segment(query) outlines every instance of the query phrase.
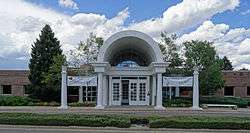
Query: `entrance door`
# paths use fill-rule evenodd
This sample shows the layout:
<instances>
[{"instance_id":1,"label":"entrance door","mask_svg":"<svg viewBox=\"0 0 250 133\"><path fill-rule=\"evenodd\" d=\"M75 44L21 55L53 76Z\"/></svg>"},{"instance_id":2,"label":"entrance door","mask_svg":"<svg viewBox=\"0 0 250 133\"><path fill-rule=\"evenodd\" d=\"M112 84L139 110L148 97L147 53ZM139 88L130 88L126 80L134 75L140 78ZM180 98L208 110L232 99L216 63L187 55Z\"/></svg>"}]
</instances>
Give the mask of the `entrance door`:
<instances>
[{"instance_id":1,"label":"entrance door","mask_svg":"<svg viewBox=\"0 0 250 133\"><path fill-rule=\"evenodd\" d=\"M121 105L129 105L129 80L122 80L122 94Z\"/></svg>"},{"instance_id":2,"label":"entrance door","mask_svg":"<svg viewBox=\"0 0 250 133\"><path fill-rule=\"evenodd\" d=\"M149 105L149 100L148 91L148 87L147 80L139 80L138 85L138 105Z\"/></svg>"},{"instance_id":3,"label":"entrance door","mask_svg":"<svg viewBox=\"0 0 250 133\"><path fill-rule=\"evenodd\" d=\"M112 105L121 105L121 82L120 84L121 80L119 79L112 79L112 85L111 83L112 89Z\"/></svg>"},{"instance_id":4,"label":"entrance door","mask_svg":"<svg viewBox=\"0 0 250 133\"><path fill-rule=\"evenodd\" d=\"M138 80L129 80L129 91L130 89L129 98L129 105L138 105L137 98L138 100Z\"/></svg>"}]
</instances>

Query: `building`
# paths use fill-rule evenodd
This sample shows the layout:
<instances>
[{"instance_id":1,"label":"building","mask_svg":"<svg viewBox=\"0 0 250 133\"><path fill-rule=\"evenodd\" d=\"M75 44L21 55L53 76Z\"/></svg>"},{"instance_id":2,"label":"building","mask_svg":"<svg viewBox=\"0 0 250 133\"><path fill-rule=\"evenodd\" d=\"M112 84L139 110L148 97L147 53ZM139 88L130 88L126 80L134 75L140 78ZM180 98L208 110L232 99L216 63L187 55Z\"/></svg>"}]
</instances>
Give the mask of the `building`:
<instances>
[{"instance_id":1,"label":"building","mask_svg":"<svg viewBox=\"0 0 250 133\"><path fill-rule=\"evenodd\" d=\"M225 83L223 88L217 92L216 96L234 97L241 97L245 98L250 97L250 71L248 70L240 70L238 71L223 71L223 75Z\"/></svg>"},{"instance_id":2,"label":"building","mask_svg":"<svg viewBox=\"0 0 250 133\"><path fill-rule=\"evenodd\" d=\"M68 96L73 97L80 102L87 101L97 101L97 108L103 108L107 106L134 105L148 105L155 106L156 109L162 109L162 100L167 98L183 96L193 96L194 101L197 108L199 107L197 102L199 97L198 88L198 72L194 70L194 76L190 77L168 77L162 76L168 66L169 62L164 62L162 58L162 54L158 45L151 37L141 32L128 30L119 32L113 35L106 40L100 50L97 61L90 66L90 65L81 66L83 73L90 73L95 75L74 76L74 71L69 71L67 67L63 67L62 74L62 99L61 99L63 107L67 108ZM223 71L225 83L225 87L218 91L217 96L225 96L248 97L250 94L250 71ZM0 94L5 95L9 95L24 96L27 92L25 88L29 83L27 70L0 70ZM66 94L73 90L73 93Z\"/></svg>"},{"instance_id":3,"label":"building","mask_svg":"<svg viewBox=\"0 0 250 133\"><path fill-rule=\"evenodd\" d=\"M92 63L96 76L88 78L84 77L67 77L67 67L64 66L62 70L61 106L61 108L66 109L67 107L67 86L80 86L79 93L80 100L82 97L82 87L88 85L88 81L93 84L96 82L95 86L97 86L96 95L97 104L96 108L101 109L107 106L134 105L150 105L155 107L155 109L165 109L162 105L162 88L164 84L164 79L162 74L166 72L169 62L164 62L162 53L157 42L156 42L149 36L141 32L131 30L127 30L116 33L104 41L103 45L100 49L96 62ZM198 78L198 73L197 69L194 73L194 77L188 78L182 78L184 84L193 85L193 109L199 109L199 101ZM176 82L176 79L171 79L171 82Z\"/></svg>"},{"instance_id":4,"label":"building","mask_svg":"<svg viewBox=\"0 0 250 133\"><path fill-rule=\"evenodd\" d=\"M7 95L20 96L24 96L28 93L27 86L30 82L29 83L28 75L29 71L27 70L0 70L0 95Z\"/></svg>"}]
</instances>

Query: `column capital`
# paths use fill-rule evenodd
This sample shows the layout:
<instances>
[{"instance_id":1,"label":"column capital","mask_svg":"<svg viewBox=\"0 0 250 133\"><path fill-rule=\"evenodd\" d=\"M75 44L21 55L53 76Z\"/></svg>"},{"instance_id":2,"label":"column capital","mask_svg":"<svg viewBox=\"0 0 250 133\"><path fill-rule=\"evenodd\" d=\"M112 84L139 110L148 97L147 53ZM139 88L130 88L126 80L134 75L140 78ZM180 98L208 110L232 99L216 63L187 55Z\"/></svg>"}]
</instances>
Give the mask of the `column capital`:
<instances>
[{"instance_id":1,"label":"column capital","mask_svg":"<svg viewBox=\"0 0 250 133\"><path fill-rule=\"evenodd\" d=\"M65 74L67 73L67 66L64 66L63 64L62 68L62 72L60 73Z\"/></svg>"},{"instance_id":2,"label":"column capital","mask_svg":"<svg viewBox=\"0 0 250 133\"><path fill-rule=\"evenodd\" d=\"M102 73L104 73L108 67L110 67L109 63L107 62L97 62L92 64L94 68L95 72Z\"/></svg>"}]
</instances>

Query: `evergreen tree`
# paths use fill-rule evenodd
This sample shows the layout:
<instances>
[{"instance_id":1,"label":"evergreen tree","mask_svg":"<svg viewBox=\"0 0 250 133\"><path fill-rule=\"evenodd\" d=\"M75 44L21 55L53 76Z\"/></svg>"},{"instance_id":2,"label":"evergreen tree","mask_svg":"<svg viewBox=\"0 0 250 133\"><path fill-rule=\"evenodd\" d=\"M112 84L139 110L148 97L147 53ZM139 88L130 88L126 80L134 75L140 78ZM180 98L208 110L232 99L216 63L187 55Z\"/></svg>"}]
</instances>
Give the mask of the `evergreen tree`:
<instances>
[{"instance_id":1,"label":"evergreen tree","mask_svg":"<svg viewBox=\"0 0 250 133\"><path fill-rule=\"evenodd\" d=\"M233 70L233 68L232 64L229 59L225 56L224 56L222 60L223 61L222 66L222 70Z\"/></svg>"},{"instance_id":2,"label":"evergreen tree","mask_svg":"<svg viewBox=\"0 0 250 133\"><path fill-rule=\"evenodd\" d=\"M31 83L32 88L33 88L31 96L42 100L47 100L47 96L50 88L47 88L45 81L44 74L45 76L48 72L52 64L54 64L54 59L53 61L54 56L61 55L62 55L62 51L60 47L60 43L57 38L55 38L54 34L50 26L49 25L45 25L43 29L42 28L41 33L32 46L31 59L30 58L29 68L30 70L29 79Z\"/></svg>"}]
</instances>

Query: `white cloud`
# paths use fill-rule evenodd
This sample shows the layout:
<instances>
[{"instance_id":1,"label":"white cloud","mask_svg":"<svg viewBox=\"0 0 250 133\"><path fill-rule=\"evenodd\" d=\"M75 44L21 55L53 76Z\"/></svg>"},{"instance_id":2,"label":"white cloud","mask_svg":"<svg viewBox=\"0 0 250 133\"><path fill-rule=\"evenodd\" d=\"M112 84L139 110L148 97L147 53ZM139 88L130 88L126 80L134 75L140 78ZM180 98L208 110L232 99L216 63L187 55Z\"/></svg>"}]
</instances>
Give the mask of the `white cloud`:
<instances>
[{"instance_id":1,"label":"white cloud","mask_svg":"<svg viewBox=\"0 0 250 133\"><path fill-rule=\"evenodd\" d=\"M18 58L29 57L31 46L40 33L40 31L45 24L50 24L56 36L60 41L64 52L66 52L70 49L72 49L82 40L86 39L90 32L94 32L101 36L105 38L115 32L122 30L124 26L124 21L128 18L129 13L127 8L120 12L113 18L109 19L104 15L89 13L90 14L82 13L78 13L72 16L62 14L52 10L43 8L25 1L17 0L13 0L9 1L0 1L0 40L0 46L2 50L0 52L0 57L9 58ZM12 10L14 9L20 9L18 10Z\"/></svg>"},{"instance_id":2,"label":"white cloud","mask_svg":"<svg viewBox=\"0 0 250 133\"><path fill-rule=\"evenodd\" d=\"M58 0L58 2L60 6L74 9L79 9L77 3L72 0Z\"/></svg>"},{"instance_id":3,"label":"white cloud","mask_svg":"<svg viewBox=\"0 0 250 133\"><path fill-rule=\"evenodd\" d=\"M175 32L180 32L184 29L187 29L191 27L202 25L194 31L189 34L183 35L180 40L197 39L204 39L212 41L216 41L216 48L221 55L228 55L231 60L232 58L233 64L237 67L247 63L248 56L242 54L247 54L246 51L240 51L238 47L250 48L247 46L248 40L245 38L250 38L249 33L249 29L240 28L236 29L230 29L228 25L224 24L214 24L208 20L215 14L228 10L232 10L239 5L239 0L184 0L180 3L167 9L163 14L162 17L151 19L136 23L132 23L127 26L123 25L129 16L128 8L124 9L112 18L108 18L104 15L91 13L77 13L72 16L64 14L20 0L13 0L9 1L0 1L0 46L2 50L0 52L0 57L16 59L27 59L29 56L31 46L39 34L42 27L46 24L50 24L56 36L60 40L64 53L68 50L76 47L80 40L85 40L91 31L100 36L106 38L116 32L126 29L135 29L147 33L156 39L160 32L164 30L170 33Z\"/></svg>"},{"instance_id":4,"label":"white cloud","mask_svg":"<svg viewBox=\"0 0 250 133\"><path fill-rule=\"evenodd\" d=\"M250 14L250 9L247 10L240 13L242 15L246 15Z\"/></svg>"},{"instance_id":5,"label":"white cloud","mask_svg":"<svg viewBox=\"0 0 250 133\"><path fill-rule=\"evenodd\" d=\"M144 21L140 23L136 23L132 25L131 26L130 28L149 33L153 35L158 35L159 31L165 30L165 31L169 33L173 32L177 32L181 30L196 26L209 19L215 14L223 12L227 10L232 10L239 5L239 0L183 0L182 2L176 5L169 8L164 12L162 17Z\"/></svg>"},{"instance_id":6,"label":"white cloud","mask_svg":"<svg viewBox=\"0 0 250 133\"><path fill-rule=\"evenodd\" d=\"M250 29L239 28L231 29L230 29L228 25L224 24L214 24L210 21L205 21L203 24L194 31L190 33L182 35L178 40L178 44L179 43L186 41L195 40L206 40L214 42L214 45L217 51L220 56L228 56L229 58L232 62L234 66L238 69L242 67L250 66L250 65L246 65L247 63L250 64Z\"/></svg>"}]
</instances>

